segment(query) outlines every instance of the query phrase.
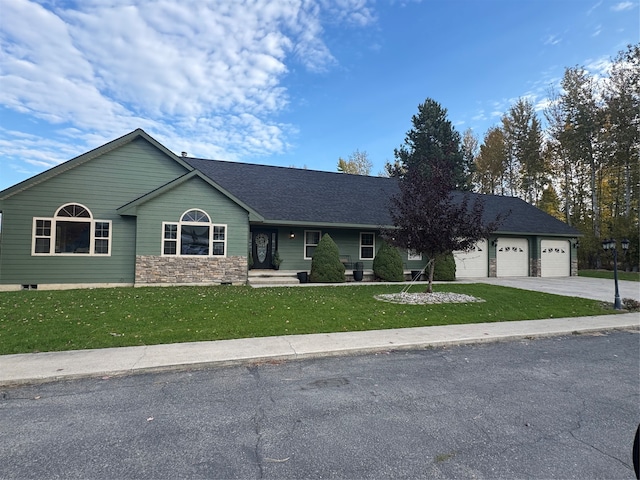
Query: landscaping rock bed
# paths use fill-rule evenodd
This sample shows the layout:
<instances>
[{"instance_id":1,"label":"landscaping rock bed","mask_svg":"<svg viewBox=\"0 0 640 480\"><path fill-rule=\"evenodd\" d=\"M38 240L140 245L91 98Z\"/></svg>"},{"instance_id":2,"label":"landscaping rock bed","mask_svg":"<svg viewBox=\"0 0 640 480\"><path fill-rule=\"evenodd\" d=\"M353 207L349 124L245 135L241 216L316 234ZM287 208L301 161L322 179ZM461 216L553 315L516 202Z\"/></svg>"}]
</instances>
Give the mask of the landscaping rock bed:
<instances>
[{"instance_id":1,"label":"landscaping rock bed","mask_svg":"<svg viewBox=\"0 0 640 480\"><path fill-rule=\"evenodd\" d=\"M486 301L469 295L447 292L421 293L400 293L375 295L375 299L391 303L421 305L428 304L459 303L485 302Z\"/></svg>"}]
</instances>

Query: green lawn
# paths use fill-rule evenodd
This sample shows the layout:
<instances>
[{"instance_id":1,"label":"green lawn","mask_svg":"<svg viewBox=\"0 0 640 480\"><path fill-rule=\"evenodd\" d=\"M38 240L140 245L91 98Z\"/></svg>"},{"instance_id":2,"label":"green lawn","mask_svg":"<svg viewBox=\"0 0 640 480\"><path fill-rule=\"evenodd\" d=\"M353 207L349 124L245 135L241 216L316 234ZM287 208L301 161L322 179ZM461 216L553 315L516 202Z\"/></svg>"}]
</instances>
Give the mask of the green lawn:
<instances>
[{"instance_id":1,"label":"green lawn","mask_svg":"<svg viewBox=\"0 0 640 480\"><path fill-rule=\"evenodd\" d=\"M614 275L613 271L605 270L579 270L577 275L581 276L595 278L600 278L613 279ZM618 276L619 280L633 281L640 282L640 272L624 272L618 271Z\"/></svg>"},{"instance_id":2,"label":"green lawn","mask_svg":"<svg viewBox=\"0 0 640 480\"><path fill-rule=\"evenodd\" d=\"M433 305L400 305L377 301L373 297L379 293L398 293L404 285L378 285L259 288L227 286L205 287L167 287L5 292L0 294L0 354L5 354L185 342L279 335L380 329L452 324L595 315L612 312L599 302L482 284L437 285L437 290L469 294L485 300L481 303ZM424 286L414 286L412 291L422 291Z\"/></svg>"}]
</instances>

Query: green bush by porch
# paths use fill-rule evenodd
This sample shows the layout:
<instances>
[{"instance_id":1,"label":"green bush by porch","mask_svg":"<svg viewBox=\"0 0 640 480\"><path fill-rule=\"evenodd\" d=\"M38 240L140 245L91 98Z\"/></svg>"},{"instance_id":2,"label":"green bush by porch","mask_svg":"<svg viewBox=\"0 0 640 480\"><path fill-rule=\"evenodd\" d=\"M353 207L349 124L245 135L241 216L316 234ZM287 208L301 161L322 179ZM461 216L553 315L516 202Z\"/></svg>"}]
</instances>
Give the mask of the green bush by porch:
<instances>
[{"instance_id":1,"label":"green bush by porch","mask_svg":"<svg viewBox=\"0 0 640 480\"><path fill-rule=\"evenodd\" d=\"M394 247L383 241L373 261L373 269L375 277L383 281L388 281L397 282L404 281L404 273L402 259L398 250Z\"/></svg>"},{"instance_id":2,"label":"green bush by porch","mask_svg":"<svg viewBox=\"0 0 640 480\"><path fill-rule=\"evenodd\" d=\"M455 281L456 267L455 260L453 254L449 253L449 254L437 256L435 260L434 273L434 281Z\"/></svg>"},{"instance_id":3,"label":"green bush by porch","mask_svg":"<svg viewBox=\"0 0 640 480\"><path fill-rule=\"evenodd\" d=\"M343 264L340 260L340 255L338 247L329 234L325 233L316 247L312 257L310 277L311 282L320 283L340 283L345 282L345 268Z\"/></svg>"}]
</instances>

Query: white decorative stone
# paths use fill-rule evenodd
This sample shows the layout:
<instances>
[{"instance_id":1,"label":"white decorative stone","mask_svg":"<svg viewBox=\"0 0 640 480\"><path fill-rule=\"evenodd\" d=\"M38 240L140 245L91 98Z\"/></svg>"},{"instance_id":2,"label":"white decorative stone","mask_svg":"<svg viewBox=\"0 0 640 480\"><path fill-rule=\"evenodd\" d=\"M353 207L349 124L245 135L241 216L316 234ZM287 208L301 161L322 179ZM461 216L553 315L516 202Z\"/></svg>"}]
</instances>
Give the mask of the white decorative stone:
<instances>
[{"instance_id":1,"label":"white decorative stone","mask_svg":"<svg viewBox=\"0 0 640 480\"><path fill-rule=\"evenodd\" d=\"M485 300L468 295L449 292L419 293L402 293L386 294L381 294L374 297L378 300L392 303L420 305L429 304L458 303L484 302Z\"/></svg>"}]
</instances>

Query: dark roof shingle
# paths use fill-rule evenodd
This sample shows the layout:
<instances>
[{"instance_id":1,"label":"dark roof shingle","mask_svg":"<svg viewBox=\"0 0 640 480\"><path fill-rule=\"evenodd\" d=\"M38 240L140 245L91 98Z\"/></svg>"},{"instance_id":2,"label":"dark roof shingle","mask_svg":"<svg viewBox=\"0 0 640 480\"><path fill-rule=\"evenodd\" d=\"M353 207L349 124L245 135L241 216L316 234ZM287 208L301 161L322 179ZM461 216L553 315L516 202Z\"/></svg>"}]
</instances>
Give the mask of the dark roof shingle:
<instances>
[{"instance_id":1,"label":"dark roof shingle","mask_svg":"<svg viewBox=\"0 0 640 480\"><path fill-rule=\"evenodd\" d=\"M225 161L182 158L189 164L201 172L224 189L250 206L269 222L297 222L313 224L368 226L387 226L391 224L389 212L389 198L399 192L396 178L376 177ZM497 232L562 235L571 236L580 235L577 230L518 198L493 195L472 194L472 202L478 197L484 202L484 221L490 221L500 213L509 213ZM456 191L455 196L463 195Z\"/></svg>"}]
</instances>

